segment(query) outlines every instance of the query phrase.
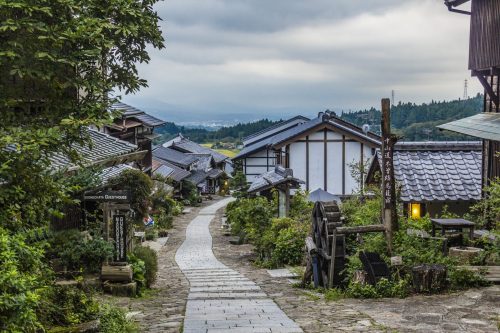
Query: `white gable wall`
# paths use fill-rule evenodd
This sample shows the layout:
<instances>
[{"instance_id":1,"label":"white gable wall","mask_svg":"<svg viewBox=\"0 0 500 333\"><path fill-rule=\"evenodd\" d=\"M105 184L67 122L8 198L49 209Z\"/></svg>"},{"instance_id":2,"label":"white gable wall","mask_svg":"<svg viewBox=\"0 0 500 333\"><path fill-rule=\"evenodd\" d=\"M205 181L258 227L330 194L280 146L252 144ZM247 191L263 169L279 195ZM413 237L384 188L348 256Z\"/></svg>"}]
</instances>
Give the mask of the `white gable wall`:
<instances>
[{"instance_id":1,"label":"white gable wall","mask_svg":"<svg viewBox=\"0 0 500 333\"><path fill-rule=\"evenodd\" d=\"M337 195L349 195L358 191L360 185L351 175L349 164L360 162L362 157L365 162L372 157L372 148L376 148L376 144L361 143L357 138L343 135L338 132L328 129L326 133L326 157L325 153L325 131L321 130L303 137L296 138L289 145L289 163L288 167L292 169L295 177L304 181L302 188L311 191L320 188ZM264 149L243 159L243 169L247 177L248 182L254 181L255 177L273 169L276 163L275 151ZM281 153L285 156L286 147L281 147ZM325 184L325 157L326 159L326 187ZM281 164L285 166L284 158ZM307 159L307 150L310 154Z\"/></svg>"}]
</instances>

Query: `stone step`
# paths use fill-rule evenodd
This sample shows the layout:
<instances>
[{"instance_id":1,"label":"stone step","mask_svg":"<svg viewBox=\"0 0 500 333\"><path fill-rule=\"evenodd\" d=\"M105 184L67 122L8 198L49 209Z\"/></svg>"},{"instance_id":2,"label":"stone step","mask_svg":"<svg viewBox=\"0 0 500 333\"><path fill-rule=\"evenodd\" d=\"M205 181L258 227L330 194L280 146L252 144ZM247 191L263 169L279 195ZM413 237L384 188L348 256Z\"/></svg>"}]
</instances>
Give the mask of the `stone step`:
<instances>
[{"instance_id":1,"label":"stone step","mask_svg":"<svg viewBox=\"0 0 500 333\"><path fill-rule=\"evenodd\" d=\"M222 300L227 299L231 300L244 299L267 298L266 294L262 292L245 292L241 293L223 292L193 292L188 295L188 300L203 299L201 300L214 299L220 299Z\"/></svg>"}]
</instances>

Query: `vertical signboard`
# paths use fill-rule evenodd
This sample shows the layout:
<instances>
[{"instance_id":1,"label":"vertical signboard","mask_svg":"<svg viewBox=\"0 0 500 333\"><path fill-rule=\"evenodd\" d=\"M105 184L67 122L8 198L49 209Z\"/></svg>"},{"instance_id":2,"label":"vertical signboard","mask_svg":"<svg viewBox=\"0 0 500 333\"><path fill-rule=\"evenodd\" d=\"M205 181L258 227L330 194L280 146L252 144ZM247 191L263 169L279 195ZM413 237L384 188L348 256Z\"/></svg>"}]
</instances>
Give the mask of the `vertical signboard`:
<instances>
[{"instance_id":1,"label":"vertical signboard","mask_svg":"<svg viewBox=\"0 0 500 333\"><path fill-rule=\"evenodd\" d=\"M114 231L115 247L115 258L114 258L116 262L126 262L127 258L126 257L126 222L125 215L114 215L113 218Z\"/></svg>"},{"instance_id":2,"label":"vertical signboard","mask_svg":"<svg viewBox=\"0 0 500 333\"><path fill-rule=\"evenodd\" d=\"M397 141L396 135L391 134L390 117L390 99L382 99L382 121L381 125L382 133L382 147L381 151L382 155L382 163L381 167L382 175L382 185L383 207L382 217L385 225L387 241L390 253L392 250L392 246L393 232L398 230L397 213L396 209L397 205L396 199L395 182L393 164L393 158L394 146Z\"/></svg>"}]
</instances>

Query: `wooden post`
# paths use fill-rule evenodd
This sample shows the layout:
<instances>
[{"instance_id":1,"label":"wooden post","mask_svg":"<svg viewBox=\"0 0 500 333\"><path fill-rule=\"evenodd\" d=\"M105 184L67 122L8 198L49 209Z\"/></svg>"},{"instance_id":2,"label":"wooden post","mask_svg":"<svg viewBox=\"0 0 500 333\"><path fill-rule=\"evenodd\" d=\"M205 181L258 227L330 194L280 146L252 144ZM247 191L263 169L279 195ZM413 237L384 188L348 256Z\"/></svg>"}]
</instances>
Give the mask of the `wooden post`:
<instances>
[{"instance_id":1,"label":"wooden post","mask_svg":"<svg viewBox=\"0 0 500 333\"><path fill-rule=\"evenodd\" d=\"M386 236L389 252L392 253L393 232L398 230L396 206L397 205L393 164L393 154L394 146L397 140L395 136L391 134L390 109L390 99L382 99L382 119L381 123L382 135L382 163L381 167L382 173L382 186L383 208L382 217L386 230Z\"/></svg>"},{"instance_id":2,"label":"wooden post","mask_svg":"<svg viewBox=\"0 0 500 333\"><path fill-rule=\"evenodd\" d=\"M333 228L332 240L331 249L331 260L329 272L328 277L328 288L330 289L333 287L334 277L335 262L336 252L336 228Z\"/></svg>"}]
</instances>

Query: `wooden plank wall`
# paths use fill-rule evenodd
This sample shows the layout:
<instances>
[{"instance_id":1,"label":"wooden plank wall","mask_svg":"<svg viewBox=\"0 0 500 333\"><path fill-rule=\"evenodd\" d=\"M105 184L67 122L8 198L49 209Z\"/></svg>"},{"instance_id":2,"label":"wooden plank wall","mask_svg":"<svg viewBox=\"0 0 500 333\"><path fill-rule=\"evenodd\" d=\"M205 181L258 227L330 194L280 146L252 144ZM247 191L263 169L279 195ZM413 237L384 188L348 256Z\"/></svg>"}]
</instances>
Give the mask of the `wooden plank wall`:
<instances>
[{"instance_id":1,"label":"wooden plank wall","mask_svg":"<svg viewBox=\"0 0 500 333\"><path fill-rule=\"evenodd\" d=\"M472 8L470 36L469 69L474 70L482 70L489 69L493 67L500 67L500 1L496 0L472 0Z\"/></svg>"}]
</instances>

